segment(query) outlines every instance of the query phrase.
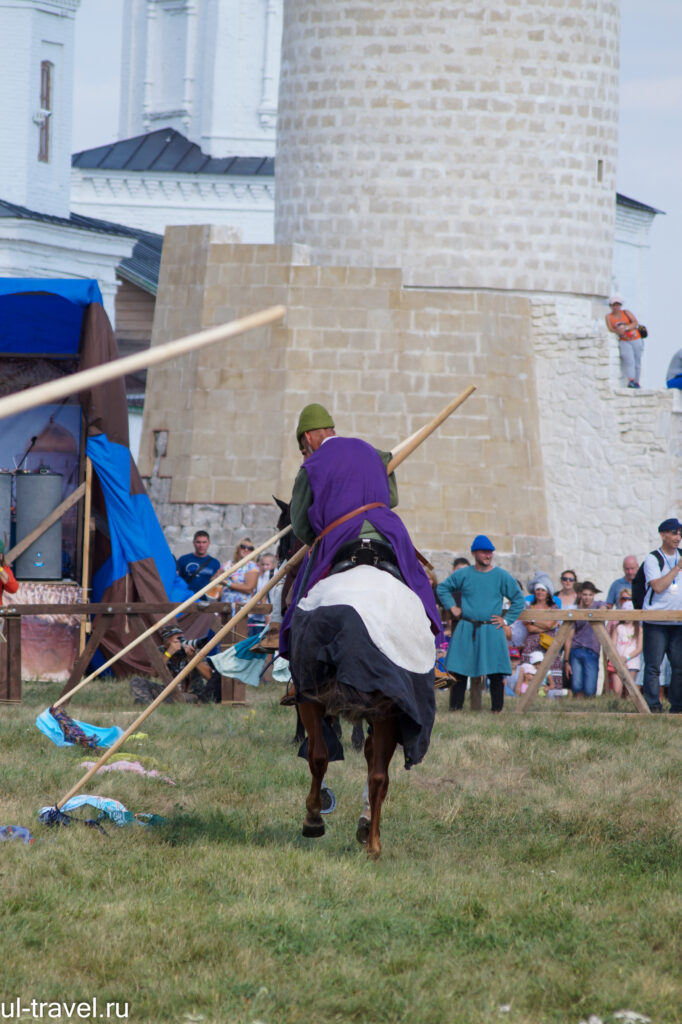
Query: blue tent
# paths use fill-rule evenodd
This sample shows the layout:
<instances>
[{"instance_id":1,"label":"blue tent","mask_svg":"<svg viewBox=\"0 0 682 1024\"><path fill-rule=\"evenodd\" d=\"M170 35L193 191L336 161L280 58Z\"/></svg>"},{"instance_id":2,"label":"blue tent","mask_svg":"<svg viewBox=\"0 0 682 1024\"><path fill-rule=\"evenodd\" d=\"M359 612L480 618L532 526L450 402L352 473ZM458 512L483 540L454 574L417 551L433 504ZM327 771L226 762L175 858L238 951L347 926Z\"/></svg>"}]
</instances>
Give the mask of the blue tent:
<instances>
[{"instance_id":1,"label":"blue tent","mask_svg":"<svg viewBox=\"0 0 682 1024\"><path fill-rule=\"evenodd\" d=\"M127 403L123 378L84 391L79 395L87 437L86 451L94 467L93 503L96 525L92 595L93 601L180 601L191 595L188 587L177 575L174 560L128 446ZM102 305L100 290L95 280L21 279L0 279L0 356L32 356L54 360L78 358L81 370L117 359L119 355L111 325ZM130 640L123 617L102 637L101 648L108 655L115 653ZM118 663L121 674L151 670L145 655L138 647Z\"/></svg>"}]
</instances>

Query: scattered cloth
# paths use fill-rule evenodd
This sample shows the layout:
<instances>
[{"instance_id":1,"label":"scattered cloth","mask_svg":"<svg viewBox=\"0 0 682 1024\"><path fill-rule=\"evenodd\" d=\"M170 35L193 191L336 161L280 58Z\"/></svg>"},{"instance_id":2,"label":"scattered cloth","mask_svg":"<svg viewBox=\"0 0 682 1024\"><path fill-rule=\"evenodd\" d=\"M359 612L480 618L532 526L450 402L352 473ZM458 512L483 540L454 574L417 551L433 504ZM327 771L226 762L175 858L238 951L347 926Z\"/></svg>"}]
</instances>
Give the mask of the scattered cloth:
<instances>
[{"instance_id":1,"label":"scattered cloth","mask_svg":"<svg viewBox=\"0 0 682 1024\"><path fill-rule=\"evenodd\" d=\"M176 784L172 779L155 769L147 769L138 761L125 760L117 760L113 763L108 763L100 767L95 774L117 771L125 771L132 772L146 776L160 779L168 784L175 786ZM81 763L82 767L88 769L94 766L95 762L86 760Z\"/></svg>"},{"instance_id":2,"label":"scattered cloth","mask_svg":"<svg viewBox=\"0 0 682 1024\"><path fill-rule=\"evenodd\" d=\"M68 799L60 810L62 814L66 815L85 806L101 811L100 817L105 816L116 825L123 826L134 821L134 815L126 809L122 803L112 798L105 798L95 795L80 794ZM41 821L49 824L53 819L56 808L47 806L40 809L38 816Z\"/></svg>"},{"instance_id":3,"label":"scattered cloth","mask_svg":"<svg viewBox=\"0 0 682 1024\"><path fill-rule=\"evenodd\" d=\"M71 746L77 743L90 748L95 746L109 747L123 734L123 730L116 726L107 728L97 727L84 722L72 719L61 709L47 709L36 718L36 727L59 747ZM62 728L59 718L69 719ZM65 730L75 737L72 739L68 738Z\"/></svg>"},{"instance_id":4,"label":"scattered cloth","mask_svg":"<svg viewBox=\"0 0 682 1024\"><path fill-rule=\"evenodd\" d=\"M156 758L150 756L134 754L130 752L118 751L109 757L109 763L113 763L117 761L138 761L144 768L151 769L156 769L160 771L166 771L165 766L160 763Z\"/></svg>"},{"instance_id":5,"label":"scattered cloth","mask_svg":"<svg viewBox=\"0 0 682 1024\"><path fill-rule=\"evenodd\" d=\"M38 813L39 820L43 823L50 825L57 824L67 826L75 822L83 823L101 829L99 822L105 818L117 825L122 827L128 824L137 824L148 826L164 824L166 820L159 815L151 813L132 813L120 802L112 798L105 798L95 795L80 794L69 799L60 810L53 806L42 807ZM70 813L84 807L90 807L100 812L97 818L85 820Z\"/></svg>"},{"instance_id":6,"label":"scattered cloth","mask_svg":"<svg viewBox=\"0 0 682 1024\"><path fill-rule=\"evenodd\" d=\"M224 676L237 679L248 685L255 687L259 687L262 664L267 655L263 653L255 653L250 649L257 645L265 631L262 632L239 642L222 652L212 655L207 659L216 671Z\"/></svg>"},{"instance_id":7,"label":"scattered cloth","mask_svg":"<svg viewBox=\"0 0 682 1024\"><path fill-rule=\"evenodd\" d=\"M35 839L29 830L25 827L13 825L0 826L0 841L6 841L19 840L26 845L30 845L34 843Z\"/></svg>"}]
</instances>

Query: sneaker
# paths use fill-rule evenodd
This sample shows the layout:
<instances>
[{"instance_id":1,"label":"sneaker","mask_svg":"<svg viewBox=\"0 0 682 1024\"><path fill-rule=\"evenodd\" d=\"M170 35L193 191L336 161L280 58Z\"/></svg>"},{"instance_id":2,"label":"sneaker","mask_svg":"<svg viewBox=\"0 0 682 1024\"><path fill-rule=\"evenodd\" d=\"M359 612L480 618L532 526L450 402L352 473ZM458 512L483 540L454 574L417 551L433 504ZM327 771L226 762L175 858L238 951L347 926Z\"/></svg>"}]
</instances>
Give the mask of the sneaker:
<instances>
[{"instance_id":1,"label":"sneaker","mask_svg":"<svg viewBox=\"0 0 682 1024\"><path fill-rule=\"evenodd\" d=\"M632 378L627 384L627 388L634 389L640 388L639 387L639 386L636 381L635 382Z\"/></svg>"}]
</instances>

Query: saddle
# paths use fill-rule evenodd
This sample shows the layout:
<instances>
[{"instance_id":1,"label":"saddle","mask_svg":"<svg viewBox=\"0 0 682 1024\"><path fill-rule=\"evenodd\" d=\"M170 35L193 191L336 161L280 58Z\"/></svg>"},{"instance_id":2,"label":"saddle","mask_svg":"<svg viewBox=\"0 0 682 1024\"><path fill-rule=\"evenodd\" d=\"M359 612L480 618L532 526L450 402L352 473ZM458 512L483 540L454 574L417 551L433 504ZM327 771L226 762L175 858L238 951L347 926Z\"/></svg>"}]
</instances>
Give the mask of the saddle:
<instances>
[{"instance_id":1,"label":"saddle","mask_svg":"<svg viewBox=\"0 0 682 1024\"><path fill-rule=\"evenodd\" d=\"M394 551L389 545L377 540L369 538L356 538L342 546L336 553L333 559L329 575L345 572L360 565L369 565L388 572L400 581L404 583L403 577L400 571Z\"/></svg>"}]
</instances>

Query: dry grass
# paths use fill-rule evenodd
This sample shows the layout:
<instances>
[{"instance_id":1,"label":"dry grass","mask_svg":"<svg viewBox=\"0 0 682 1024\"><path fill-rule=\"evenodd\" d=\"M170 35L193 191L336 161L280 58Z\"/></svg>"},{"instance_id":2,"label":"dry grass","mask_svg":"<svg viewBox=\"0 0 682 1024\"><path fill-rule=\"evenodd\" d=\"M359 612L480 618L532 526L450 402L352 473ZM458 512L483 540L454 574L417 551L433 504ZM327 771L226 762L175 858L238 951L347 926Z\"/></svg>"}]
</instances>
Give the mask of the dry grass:
<instances>
[{"instance_id":1,"label":"dry grass","mask_svg":"<svg viewBox=\"0 0 682 1024\"><path fill-rule=\"evenodd\" d=\"M89 791L114 796L132 810L163 813L168 823L156 829L107 827L108 838L82 827L49 832L36 824L37 808L56 801L78 779L83 751L57 749L33 727L33 720L59 687L25 686L25 705L0 712L0 788L3 823L31 825L39 838L32 847L2 844L2 999L129 1001L129 1020L147 1023L200 1020L233 1024L356 1021L474 1024L501 1020L516 1024L577 1024L593 1013L612 1023L616 1010L634 1009L658 1024L682 1023L679 944L682 909L681 721L550 709L526 716L448 715L444 695L426 763L407 773L397 758L382 828L384 858L369 864L354 838L365 762L347 746L347 762L328 771L340 804L322 841L300 837L308 770L291 745L293 715L279 706L273 688L249 694L250 708L164 706L144 724L149 739L124 748L156 759L178 785L122 774L103 775ZM96 682L71 712L96 724L128 723L132 705L122 685Z\"/></svg>"}]
</instances>

